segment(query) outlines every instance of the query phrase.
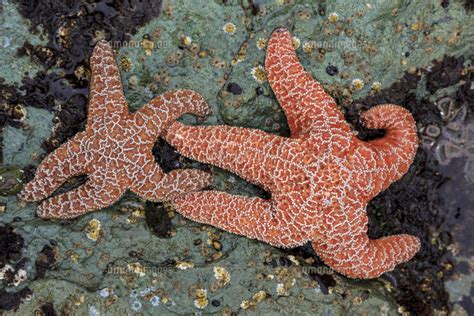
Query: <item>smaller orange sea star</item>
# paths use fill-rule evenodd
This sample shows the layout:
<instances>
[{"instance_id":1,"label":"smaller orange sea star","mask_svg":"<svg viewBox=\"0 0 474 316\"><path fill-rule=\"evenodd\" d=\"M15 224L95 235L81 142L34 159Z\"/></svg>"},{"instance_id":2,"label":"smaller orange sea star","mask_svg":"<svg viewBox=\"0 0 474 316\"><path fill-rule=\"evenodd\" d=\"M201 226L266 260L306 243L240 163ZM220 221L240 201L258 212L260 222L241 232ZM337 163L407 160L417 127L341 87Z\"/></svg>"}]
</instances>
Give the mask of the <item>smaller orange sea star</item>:
<instances>
[{"instance_id":1,"label":"smaller orange sea star","mask_svg":"<svg viewBox=\"0 0 474 316\"><path fill-rule=\"evenodd\" d=\"M284 29L276 29L269 40L265 65L270 85L286 115L291 132L290 138L269 134L259 130L226 126L187 126L175 122L168 130L166 139L184 155L202 162L210 163L232 171L247 180L265 188L273 196L269 200L253 197L242 197L214 191L190 193L179 197L172 202L179 213L196 221L209 224L234 233L258 239L279 247L293 247L310 241L317 254L333 269L347 276L355 278L374 278L411 258L419 250L420 242L417 237L405 234L395 235L372 240L367 237L367 218L365 207L370 200L406 173L416 153L418 141L414 119L407 110L399 106L387 104L374 107L361 115L366 127L386 129L384 138L366 142L355 137L335 102L300 64L293 47L291 35Z\"/></svg>"},{"instance_id":2,"label":"smaller orange sea star","mask_svg":"<svg viewBox=\"0 0 474 316\"><path fill-rule=\"evenodd\" d=\"M123 91L120 74L110 45L105 42L99 42L94 49L91 59L91 67L92 71L86 128L45 158L39 166L34 177L19 194L19 198L26 201L39 201L48 197L70 177L87 173L88 179L84 185L65 193L50 198L41 203L37 211L40 216L46 218L72 218L111 205L120 198L125 191L129 189L145 199L159 201L173 198L183 193L200 189L208 185L212 177L203 171L191 169L172 171L166 175L155 162L151 150L159 134L185 112L205 116L208 112L208 105L199 94L190 90L179 90L168 92L155 98L134 113L130 113Z\"/></svg>"}]
</instances>

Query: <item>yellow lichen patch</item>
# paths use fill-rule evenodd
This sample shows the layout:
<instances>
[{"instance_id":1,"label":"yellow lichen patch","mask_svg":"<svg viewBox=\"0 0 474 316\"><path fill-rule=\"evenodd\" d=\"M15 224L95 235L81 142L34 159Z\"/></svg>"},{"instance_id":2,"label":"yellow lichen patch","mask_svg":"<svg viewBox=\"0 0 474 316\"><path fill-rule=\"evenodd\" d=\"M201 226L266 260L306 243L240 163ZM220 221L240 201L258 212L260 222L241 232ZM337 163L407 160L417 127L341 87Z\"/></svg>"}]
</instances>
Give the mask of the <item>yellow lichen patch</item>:
<instances>
[{"instance_id":1,"label":"yellow lichen patch","mask_svg":"<svg viewBox=\"0 0 474 316\"><path fill-rule=\"evenodd\" d=\"M254 80L258 82L258 83L262 83L266 81L267 79L265 69L260 65L251 69L251 74Z\"/></svg>"},{"instance_id":2,"label":"yellow lichen patch","mask_svg":"<svg viewBox=\"0 0 474 316\"><path fill-rule=\"evenodd\" d=\"M259 38L256 45L259 50L261 50L265 48L267 42L265 38Z\"/></svg>"},{"instance_id":3,"label":"yellow lichen patch","mask_svg":"<svg viewBox=\"0 0 474 316\"><path fill-rule=\"evenodd\" d=\"M181 261L177 261L176 266L178 269L183 270L190 269L188 268L192 268L194 267L194 263L190 262Z\"/></svg>"},{"instance_id":4,"label":"yellow lichen patch","mask_svg":"<svg viewBox=\"0 0 474 316\"><path fill-rule=\"evenodd\" d=\"M208 290L200 288L202 289L196 289L196 297L194 301L195 306L200 309L201 309L205 308L208 304L209 301L207 297L207 291Z\"/></svg>"},{"instance_id":5,"label":"yellow lichen patch","mask_svg":"<svg viewBox=\"0 0 474 316\"><path fill-rule=\"evenodd\" d=\"M360 79L357 78L352 81L352 88L355 90L361 90L364 86L364 82Z\"/></svg>"},{"instance_id":6,"label":"yellow lichen patch","mask_svg":"<svg viewBox=\"0 0 474 316\"><path fill-rule=\"evenodd\" d=\"M84 232L89 239L93 241L97 241L100 235L101 227L101 223L100 221L96 219L93 219L88 222L88 223L84 228Z\"/></svg>"},{"instance_id":7,"label":"yellow lichen patch","mask_svg":"<svg viewBox=\"0 0 474 316\"><path fill-rule=\"evenodd\" d=\"M236 28L235 24L234 24L230 22L228 23L226 23L223 27L223 31L228 34L234 34L236 30Z\"/></svg>"},{"instance_id":8,"label":"yellow lichen patch","mask_svg":"<svg viewBox=\"0 0 474 316\"><path fill-rule=\"evenodd\" d=\"M244 300L240 305L241 308L243 309L247 309L251 307L255 306L267 297L267 293L264 291L262 290L254 294L250 300Z\"/></svg>"},{"instance_id":9,"label":"yellow lichen patch","mask_svg":"<svg viewBox=\"0 0 474 316\"><path fill-rule=\"evenodd\" d=\"M339 15L337 13L333 12L328 16L328 18L329 22L334 23L338 21L339 19Z\"/></svg>"},{"instance_id":10,"label":"yellow lichen patch","mask_svg":"<svg viewBox=\"0 0 474 316\"><path fill-rule=\"evenodd\" d=\"M230 282L231 278L230 273L223 267L219 267L217 266L213 268L214 276L218 281L221 281L224 286L226 285Z\"/></svg>"},{"instance_id":11,"label":"yellow lichen patch","mask_svg":"<svg viewBox=\"0 0 474 316\"><path fill-rule=\"evenodd\" d=\"M133 263L129 263L127 266L128 270L133 272L141 277L145 276L146 272L146 268L141 264L139 262L135 262Z\"/></svg>"}]
</instances>

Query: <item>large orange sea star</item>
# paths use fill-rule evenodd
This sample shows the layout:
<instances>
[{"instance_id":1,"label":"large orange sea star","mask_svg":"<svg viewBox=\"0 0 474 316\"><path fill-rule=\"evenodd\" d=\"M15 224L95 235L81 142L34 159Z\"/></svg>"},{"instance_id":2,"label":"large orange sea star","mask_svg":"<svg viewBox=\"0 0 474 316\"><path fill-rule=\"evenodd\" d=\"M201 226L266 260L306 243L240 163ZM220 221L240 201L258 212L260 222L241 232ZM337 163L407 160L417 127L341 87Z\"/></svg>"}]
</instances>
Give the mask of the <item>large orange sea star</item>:
<instances>
[{"instance_id":1,"label":"large orange sea star","mask_svg":"<svg viewBox=\"0 0 474 316\"><path fill-rule=\"evenodd\" d=\"M156 201L167 200L185 192L196 190L206 186L211 180L211 176L205 172L193 169L177 170L165 174L155 162L151 151L157 137L177 118L185 113L204 115L208 112L208 105L198 93L188 90L177 90L158 96L134 113L130 113L123 92L120 74L110 45L105 42L99 42L94 49L91 59L91 67L92 73L88 109L88 115L86 128L45 158L39 166L34 177L19 194L19 198L26 201L39 201L45 199L70 177L87 173L88 179L84 185L65 193L50 198L41 203L37 211L40 216L46 218L72 218L113 204L128 189L147 199Z\"/></svg>"},{"instance_id":2,"label":"large orange sea star","mask_svg":"<svg viewBox=\"0 0 474 316\"><path fill-rule=\"evenodd\" d=\"M396 105L387 104L374 107L361 115L367 128L385 129L385 136L381 139L365 142L355 137L334 101L300 64L293 48L290 33L284 29L276 29L269 40L266 61L266 70L269 82L287 117L292 138L281 137L253 129L225 126L187 126L175 122L168 131L166 139L184 155L202 162L210 163L232 171L247 180L261 186L271 193L271 199L237 196L215 191L196 192L181 196L173 201L178 212L196 221L209 224L231 232L260 240L276 246L291 247L310 241L317 254L331 267L344 275L355 278L374 278L411 258L419 250L420 242L417 237L405 234L389 236L375 240L368 239L366 205L370 200L407 172L417 150L418 141L414 119L406 109Z\"/></svg>"}]
</instances>

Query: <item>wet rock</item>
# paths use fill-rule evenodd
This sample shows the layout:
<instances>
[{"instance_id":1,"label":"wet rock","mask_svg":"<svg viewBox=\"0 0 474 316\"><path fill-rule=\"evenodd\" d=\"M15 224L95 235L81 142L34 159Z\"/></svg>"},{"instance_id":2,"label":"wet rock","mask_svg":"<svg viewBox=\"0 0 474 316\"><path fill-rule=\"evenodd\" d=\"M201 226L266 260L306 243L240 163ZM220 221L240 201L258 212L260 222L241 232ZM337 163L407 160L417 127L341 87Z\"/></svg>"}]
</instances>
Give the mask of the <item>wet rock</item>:
<instances>
[{"instance_id":1,"label":"wet rock","mask_svg":"<svg viewBox=\"0 0 474 316\"><path fill-rule=\"evenodd\" d=\"M22 179L22 173L20 169L13 167L0 167L0 196L8 196L17 194L23 187L21 179Z\"/></svg>"}]
</instances>

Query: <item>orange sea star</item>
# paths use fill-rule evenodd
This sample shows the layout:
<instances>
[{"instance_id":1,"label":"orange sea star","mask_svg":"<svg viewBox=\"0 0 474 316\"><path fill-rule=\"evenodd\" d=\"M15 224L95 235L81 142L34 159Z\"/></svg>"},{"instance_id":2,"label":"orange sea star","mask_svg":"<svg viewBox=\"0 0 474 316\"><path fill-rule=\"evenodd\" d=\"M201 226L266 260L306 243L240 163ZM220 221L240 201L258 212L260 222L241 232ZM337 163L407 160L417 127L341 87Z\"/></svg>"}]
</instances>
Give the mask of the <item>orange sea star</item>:
<instances>
[{"instance_id":1,"label":"orange sea star","mask_svg":"<svg viewBox=\"0 0 474 316\"><path fill-rule=\"evenodd\" d=\"M177 118L185 113L204 115L208 112L208 105L199 94L189 90L177 90L158 96L134 113L129 113L128 106L123 91L120 74L110 45L105 42L99 42L94 49L91 59L91 67L92 73L88 109L88 115L86 128L45 158L39 166L34 177L19 194L19 198L26 201L39 201L45 199L70 177L87 173L88 179L84 185L65 193L50 198L41 203L37 211L40 216L46 218L72 218L111 205L121 197L125 190L129 189L145 199L158 201L173 198L183 193L205 187L211 180L210 175L202 171L192 169L178 170L165 174L155 162L151 151L158 135Z\"/></svg>"},{"instance_id":2,"label":"orange sea star","mask_svg":"<svg viewBox=\"0 0 474 316\"><path fill-rule=\"evenodd\" d=\"M368 239L366 205L370 200L407 172L416 152L418 143L414 120L408 111L400 106L387 104L374 107L361 115L367 128L385 129L385 136L381 139L365 142L355 137L335 102L300 64L292 46L292 38L286 29L276 29L269 40L266 61L266 70L269 82L279 102L286 114L291 132L291 139L253 129L224 126L187 126L175 122L168 130L166 139L184 155L202 162L210 163L232 171L247 180L261 186L272 194L270 201L254 197L242 197L214 191L190 193L179 197L173 201L178 212L196 221L209 224L234 233L261 240L276 246L291 247L310 241L317 254L333 269L347 276L355 278L374 278L411 258L419 250L420 242L417 237L405 234L389 236L375 240Z\"/></svg>"}]
</instances>

